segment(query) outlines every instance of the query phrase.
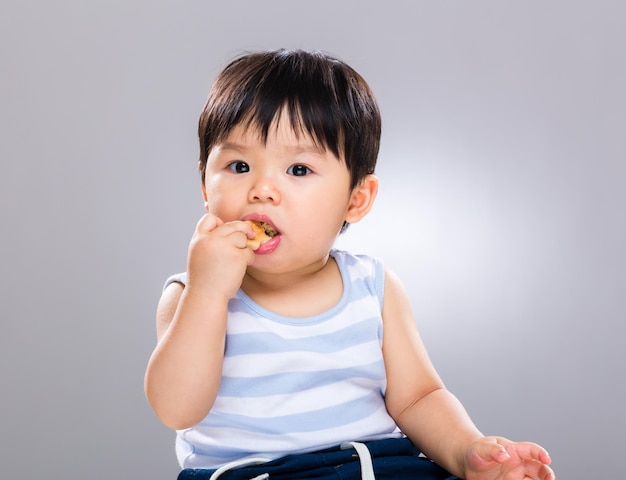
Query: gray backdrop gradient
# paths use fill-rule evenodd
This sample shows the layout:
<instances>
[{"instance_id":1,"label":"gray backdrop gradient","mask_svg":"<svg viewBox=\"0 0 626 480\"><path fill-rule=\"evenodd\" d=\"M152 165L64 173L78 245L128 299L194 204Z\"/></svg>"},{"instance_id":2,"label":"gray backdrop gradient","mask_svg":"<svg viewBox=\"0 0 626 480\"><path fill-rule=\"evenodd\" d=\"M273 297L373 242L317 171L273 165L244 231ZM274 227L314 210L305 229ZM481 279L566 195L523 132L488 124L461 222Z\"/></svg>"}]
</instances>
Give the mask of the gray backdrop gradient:
<instances>
[{"instance_id":1,"label":"gray backdrop gradient","mask_svg":"<svg viewBox=\"0 0 626 480\"><path fill-rule=\"evenodd\" d=\"M347 232L338 245L381 256L405 281L421 331L441 375L485 433L538 441L550 450L561 479L625 478L623 458L626 445L624 323L626 316L626 91L626 3L619 1L330 1L99 1L5 1L0 8L0 120L2 260L0 357L1 417L0 479L174 479L177 473L172 433L158 422L143 397L144 368L155 342L154 311L165 276L185 269L186 245L203 210L197 173L196 121L212 80L220 68L240 51L284 47L326 50L346 60L365 76L378 95L385 122L379 164L380 196L371 216Z\"/></svg>"}]
</instances>

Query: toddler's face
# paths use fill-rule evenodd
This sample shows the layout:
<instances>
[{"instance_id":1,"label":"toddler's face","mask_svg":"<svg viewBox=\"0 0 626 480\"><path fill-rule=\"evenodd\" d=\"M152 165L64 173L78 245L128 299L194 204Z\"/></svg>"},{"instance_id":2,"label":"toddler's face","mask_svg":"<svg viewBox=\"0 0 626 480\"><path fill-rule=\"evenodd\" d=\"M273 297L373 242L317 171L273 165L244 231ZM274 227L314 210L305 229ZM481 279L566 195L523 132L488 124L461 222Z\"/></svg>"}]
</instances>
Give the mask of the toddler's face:
<instances>
[{"instance_id":1,"label":"toddler's face","mask_svg":"<svg viewBox=\"0 0 626 480\"><path fill-rule=\"evenodd\" d=\"M206 202L206 209L226 222L237 220L255 219L270 222L281 236L276 249L265 255L256 255L253 265L276 268L296 264L316 258L325 257L332 246L345 219L351 199L350 174L344 162L327 150L320 149L308 135L294 132L288 121L278 121L270 130L266 143L262 142L255 130L236 126L225 140L212 149L208 158L203 189Z\"/></svg>"}]
</instances>

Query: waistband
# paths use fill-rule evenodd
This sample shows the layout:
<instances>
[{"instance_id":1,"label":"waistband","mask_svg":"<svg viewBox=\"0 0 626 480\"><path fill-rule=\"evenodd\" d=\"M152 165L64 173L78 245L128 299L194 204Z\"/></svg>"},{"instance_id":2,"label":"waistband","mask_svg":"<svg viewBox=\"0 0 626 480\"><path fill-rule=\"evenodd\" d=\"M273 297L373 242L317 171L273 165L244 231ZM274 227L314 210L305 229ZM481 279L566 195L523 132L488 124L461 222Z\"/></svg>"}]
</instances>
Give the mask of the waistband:
<instances>
[{"instance_id":1,"label":"waistband","mask_svg":"<svg viewBox=\"0 0 626 480\"><path fill-rule=\"evenodd\" d=\"M367 480L375 480L379 478L434 480L452 480L456 478L428 459L406 438L392 438L367 442L347 442L332 448L316 452L290 455L271 461L261 457L244 459L223 466L217 469L185 469L180 472L177 480L291 480L299 478L334 479L345 478Z\"/></svg>"}]
</instances>

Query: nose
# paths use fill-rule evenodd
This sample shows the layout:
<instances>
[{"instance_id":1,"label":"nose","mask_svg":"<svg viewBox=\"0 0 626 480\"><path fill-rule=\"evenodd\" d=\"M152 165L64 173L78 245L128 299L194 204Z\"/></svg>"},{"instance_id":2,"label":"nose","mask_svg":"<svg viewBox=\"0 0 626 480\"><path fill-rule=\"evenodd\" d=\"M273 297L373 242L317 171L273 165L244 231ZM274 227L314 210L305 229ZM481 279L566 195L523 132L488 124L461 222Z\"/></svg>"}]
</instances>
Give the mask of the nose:
<instances>
[{"instance_id":1,"label":"nose","mask_svg":"<svg viewBox=\"0 0 626 480\"><path fill-rule=\"evenodd\" d=\"M257 175L250 189L249 196L249 201L254 202L265 202L278 203L280 200L280 194L277 182L277 178L269 172L265 172Z\"/></svg>"}]
</instances>

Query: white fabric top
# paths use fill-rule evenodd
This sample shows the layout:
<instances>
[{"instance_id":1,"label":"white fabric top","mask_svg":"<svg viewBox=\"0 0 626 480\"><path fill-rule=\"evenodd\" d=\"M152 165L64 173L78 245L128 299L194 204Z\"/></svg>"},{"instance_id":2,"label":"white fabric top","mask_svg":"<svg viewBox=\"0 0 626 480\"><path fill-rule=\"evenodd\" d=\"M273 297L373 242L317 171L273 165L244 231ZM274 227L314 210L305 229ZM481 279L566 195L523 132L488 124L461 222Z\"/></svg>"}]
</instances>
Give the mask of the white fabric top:
<instances>
[{"instance_id":1,"label":"white fabric top","mask_svg":"<svg viewBox=\"0 0 626 480\"><path fill-rule=\"evenodd\" d=\"M177 432L176 451L181 468L216 468L229 462L255 457L274 459L288 454L319 450L349 441L362 441L403 436L386 410L384 400L386 377L382 354L382 307L384 272L380 261L371 257L354 255L334 249L331 254L338 264L343 279L344 291L340 303L321 315L305 318L290 318L274 314L257 304L241 290L230 301L222 381L216 402L207 416L196 426ZM169 277L166 285L172 282L185 283L186 274Z\"/></svg>"}]
</instances>

